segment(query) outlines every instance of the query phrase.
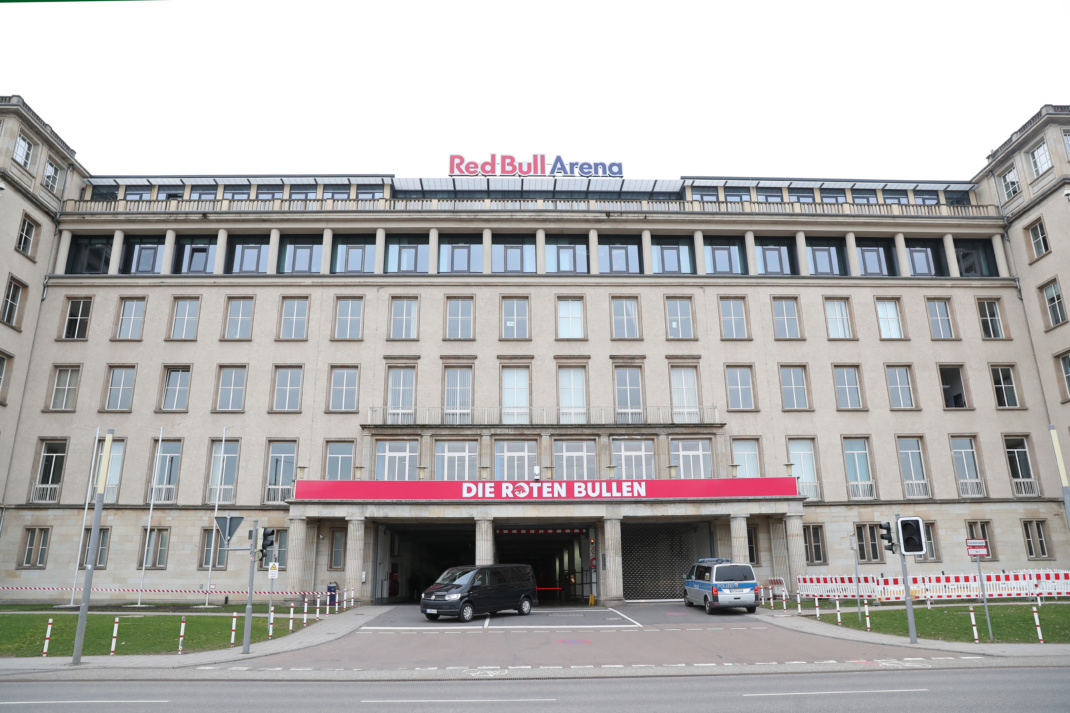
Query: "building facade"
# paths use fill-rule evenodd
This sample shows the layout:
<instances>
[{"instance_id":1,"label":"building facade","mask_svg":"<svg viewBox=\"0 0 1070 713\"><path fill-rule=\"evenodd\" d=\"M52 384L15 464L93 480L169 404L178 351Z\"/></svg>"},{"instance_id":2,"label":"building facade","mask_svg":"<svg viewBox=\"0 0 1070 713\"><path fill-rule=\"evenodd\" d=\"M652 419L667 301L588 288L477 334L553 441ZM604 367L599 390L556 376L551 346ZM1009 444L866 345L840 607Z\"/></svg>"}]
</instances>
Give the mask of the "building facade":
<instances>
[{"instance_id":1,"label":"building facade","mask_svg":"<svg viewBox=\"0 0 1070 713\"><path fill-rule=\"evenodd\" d=\"M9 586L64 587L91 555L98 587L151 589L244 588L245 560L218 549L211 517L231 513L279 530L280 590L307 592L335 581L366 601L405 601L448 565L498 561L532 562L547 598L656 599L680 596L680 575L695 557L715 555L753 562L762 578L833 573L894 574L900 564L880 546L878 525L900 514L924 517L929 553L910 564L919 573L968 568L964 538L988 538L993 568L1064 568L1070 557L1059 456L1070 441L1070 347L1064 329L1059 237L1070 231L1070 107L1046 107L989 158L989 166L968 182L697 177L650 181L603 175L407 179L390 176L93 176L19 96L0 99L0 230L13 244L4 254L5 301L0 319L0 467L4 468L0 571ZM88 554L84 515L90 477L105 471L104 537L96 553ZM97 432L115 434L109 464L103 463ZM0 589L3 598L29 598L28 590Z\"/></svg>"}]
</instances>

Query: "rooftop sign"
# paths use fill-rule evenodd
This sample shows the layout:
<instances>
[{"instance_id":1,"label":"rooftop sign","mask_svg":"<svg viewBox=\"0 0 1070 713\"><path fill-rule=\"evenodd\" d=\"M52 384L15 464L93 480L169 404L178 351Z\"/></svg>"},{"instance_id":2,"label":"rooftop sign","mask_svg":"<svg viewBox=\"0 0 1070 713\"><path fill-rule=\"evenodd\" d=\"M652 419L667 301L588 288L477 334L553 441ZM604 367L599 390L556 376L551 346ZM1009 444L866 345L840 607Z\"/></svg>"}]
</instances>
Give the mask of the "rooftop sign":
<instances>
[{"instance_id":1,"label":"rooftop sign","mask_svg":"<svg viewBox=\"0 0 1070 713\"><path fill-rule=\"evenodd\" d=\"M462 155L450 155L450 164L449 175L454 176L577 176L585 177L604 176L622 177L622 162L566 162L560 154L551 161L547 171L547 156L543 154L534 154L529 161L518 160L515 156L491 154L487 161L469 161Z\"/></svg>"}]
</instances>

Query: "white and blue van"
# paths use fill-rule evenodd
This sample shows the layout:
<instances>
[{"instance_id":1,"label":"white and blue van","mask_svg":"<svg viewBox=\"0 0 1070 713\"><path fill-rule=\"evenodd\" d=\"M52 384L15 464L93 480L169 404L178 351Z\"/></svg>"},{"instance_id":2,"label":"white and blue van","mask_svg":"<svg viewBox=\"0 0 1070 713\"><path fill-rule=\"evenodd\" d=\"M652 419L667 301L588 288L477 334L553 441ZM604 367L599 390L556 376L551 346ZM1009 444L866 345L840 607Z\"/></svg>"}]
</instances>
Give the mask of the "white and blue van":
<instances>
[{"instance_id":1,"label":"white and blue van","mask_svg":"<svg viewBox=\"0 0 1070 713\"><path fill-rule=\"evenodd\" d=\"M684 604L689 607L701 604L710 615L714 609L728 607L743 607L749 614L756 611L758 598L757 591L758 583L751 565L744 563L734 563L728 558L704 558L697 561L683 577L685 591Z\"/></svg>"}]
</instances>

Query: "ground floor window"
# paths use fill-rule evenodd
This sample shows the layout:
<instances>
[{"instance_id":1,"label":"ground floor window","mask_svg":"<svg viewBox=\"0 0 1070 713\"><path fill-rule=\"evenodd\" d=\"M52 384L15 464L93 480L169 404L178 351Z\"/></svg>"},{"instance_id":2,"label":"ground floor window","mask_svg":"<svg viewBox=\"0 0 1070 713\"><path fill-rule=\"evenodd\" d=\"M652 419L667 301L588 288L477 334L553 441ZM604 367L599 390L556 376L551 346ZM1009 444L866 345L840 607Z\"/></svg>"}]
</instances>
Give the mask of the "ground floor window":
<instances>
[{"instance_id":1,"label":"ground floor window","mask_svg":"<svg viewBox=\"0 0 1070 713\"><path fill-rule=\"evenodd\" d=\"M856 534L858 559L859 563L880 563L884 561L883 548L884 542L879 538L880 532L877 523L856 524Z\"/></svg>"},{"instance_id":2,"label":"ground floor window","mask_svg":"<svg viewBox=\"0 0 1070 713\"><path fill-rule=\"evenodd\" d=\"M933 562L940 561L939 546L937 535L936 523L926 521L924 524L924 533L926 545L926 554L923 556L915 557L915 562Z\"/></svg>"},{"instance_id":3,"label":"ground floor window","mask_svg":"<svg viewBox=\"0 0 1070 713\"><path fill-rule=\"evenodd\" d=\"M110 528L102 527L99 531L97 553L95 565L96 569L103 569L106 567L110 541ZM80 561L80 569L84 569L88 563L89 559L89 551L92 528L86 528L84 532L81 558Z\"/></svg>"},{"instance_id":4,"label":"ground floor window","mask_svg":"<svg viewBox=\"0 0 1070 713\"><path fill-rule=\"evenodd\" d=\"M138 568L144 566L149 569L166 569L169 540L169 528L152 528L147 530L143 528L138 558ZM147 552L148 558L146 562L145 556Z\"/></svg>"},{"instance_id":5,"label":"ground floor window","mask_svg":"<svg viewBox=\"0 0 1070 713\"><path fill-rule=\"evenodd\" d=\"M343 529L332 529L330 532L330 550L329 569L334 570L339 570L344 569L345 556L346 550L346 531Z\"/></svg>"},{"instance_id":6,"label":"ground floor window","mask_svg":"<svg viewBox=\"0 0 1070 713\"><path fill-rule=\"evenodd\" d=\"M1045 559L1050 557L1046 537L1046 521L1040 520L1025 520L1023 523L1023 533L1025 541L1028 559Z\"/></svg>"},{"instance_id":7,"label":"ground floor window","mask_svg":"<svg viewBox=\"0 0 1070 713\"><path fill-rule=\"evenodd\" d=\"M747 527L747 539L748 561L751 565L756 565L760 564L759 558L760 552L759 548L758 527Z\"/></svg>"},{"instance_id":8,"label":"ground floor window","mask_svg":"<svg viewBox=\"0 0 1070 713\"><path fill-rule=\"evenodd\" d=\"M45 568L50 538L50 528L28 528L24 531L22 553L19 563L20 568Z\"/></svg>"},{"instance_id":9,"label":"ground floor window","mask_svg":"<svg viewBox=\"0 0 1070 713\"><path fill-rule=\"evenodd\" d=\"M990 536L991 528L991 521L981 520L966 522L967 537L971 539L984 539L988 544L989 557L980 557L981 561L993 561L998 559L995 548L995 544Z\"/></svg>"},{"instance_id":10,"label":"ground floor window","mask_svg":"<svg viewBox=\"0 0 1070 713\"><path fill-rule=\"evenodd\" d=\"M199 568L204 569L225 569L227 561L227 552L221 538L214 528L204 528L201 535L200 556ZM215 551L215 561L213 565L212 561L212 552Z\"/></svg>"},{"instance_id":11,"label":"ground floor window","mask_svg":"<svg viewBox=\"0 0 1070 713\"><path fill-rule=\"evenodd\" d=\"M811 565L822 564L826 564L826 553L824 543L823 525L803 525L803 535L806 563Z\"/></svg>"}]
</instances>

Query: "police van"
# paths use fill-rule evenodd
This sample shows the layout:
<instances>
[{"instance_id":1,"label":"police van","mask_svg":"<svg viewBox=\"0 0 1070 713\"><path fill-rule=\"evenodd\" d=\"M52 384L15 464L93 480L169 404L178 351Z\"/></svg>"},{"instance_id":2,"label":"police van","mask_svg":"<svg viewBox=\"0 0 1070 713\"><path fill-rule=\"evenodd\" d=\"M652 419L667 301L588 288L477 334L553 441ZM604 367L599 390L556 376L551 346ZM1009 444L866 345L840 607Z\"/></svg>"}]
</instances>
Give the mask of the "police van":
<instances>
[{"instance_id":1,"label":"police van","mask_svg":"<svg viewBox=\"0 0 1070 713\"><path fill-rule=\"evenodd\" d=\"M743 607L749 614L756 611L758 598L757 591L758 583L750 563L734 563L728 558L704 558L697 561L683 577L685 590L684 604L689 607L697 605L703 606L708 614L712 614L714 609L728 607Z\"/></svg>"}]
</instances>

